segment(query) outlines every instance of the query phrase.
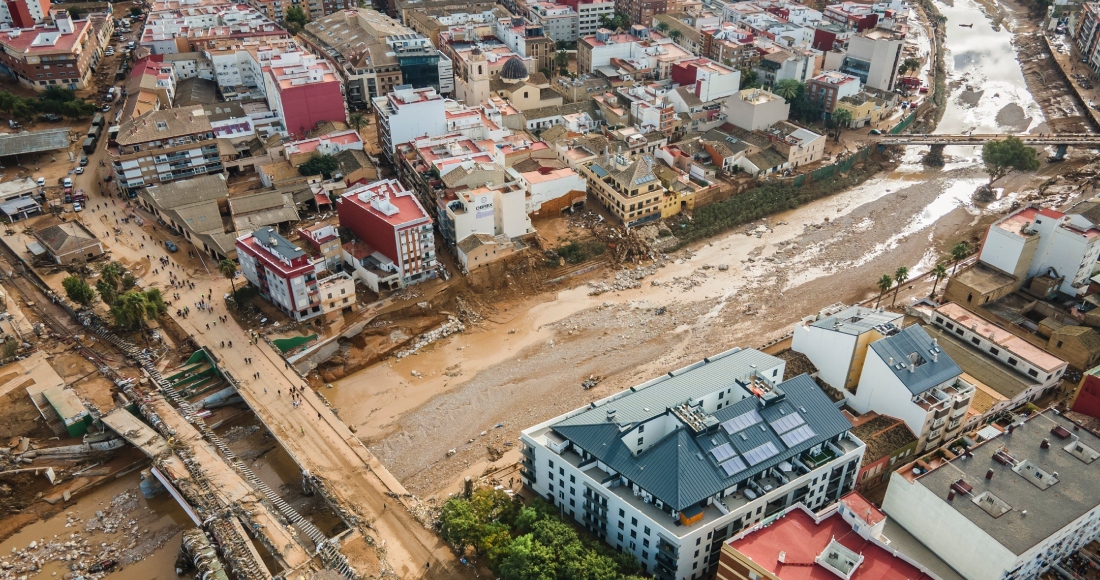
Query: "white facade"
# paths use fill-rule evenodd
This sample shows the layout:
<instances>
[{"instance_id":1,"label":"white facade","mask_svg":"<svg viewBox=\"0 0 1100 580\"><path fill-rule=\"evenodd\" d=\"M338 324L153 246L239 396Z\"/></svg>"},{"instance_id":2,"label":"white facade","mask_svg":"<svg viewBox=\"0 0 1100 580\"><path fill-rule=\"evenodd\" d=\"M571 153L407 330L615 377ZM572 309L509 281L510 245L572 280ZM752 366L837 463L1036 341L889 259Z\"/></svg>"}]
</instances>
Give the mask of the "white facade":
<instances>
[{"instance_id":1,"label":"white facade","mask_svg":"<svg viewBox=\"0 0 1100 580\"><path fill-rule=\"evenodd\" d=\"M345 272L338 272L318 281L318 296L321 301L321 309L323 314L339 311L343 309L352 307L356 303L355 280Z\"/></svg>"},{"instance_id":2,"label":"white facade","mask_svg":"<svg viewBox=\"0 0 1100 580\"><path fill-rule=\"evenodd\" d=\"M526 212L524 203L525 191L520 185L512 183L494 187L482 187L457 193L458 198L447 205L447 217L454 223L454 240L461 241L473 234L501 235L511 238L525 235L535 231Z\"/></svg>"},{"instance_id":3,"label":"white facade","mask_svg":"<svg viewBox=\"0 0 1100 580\"><path fill-rule=\"evenodd\" d=\"M1072 297L1086 292L1092 274L1097 268L1097 260L1100 255L1100 229L1082 215L1073 213L1072 207L1069 214L1029 206L991 225L983 244L979 259L984 263L1020 279L1049 274L1051 270L1065 278L1058 290Z\"/></svg>"},{"instance_id":4,"label":"white facade","mask_svg":"<svg viewBox=\"0 0 1100 580\"><path fill-rule=\"evenodd\" d=\"M901 327L904 315L897 313L860 307L843 308L839 305L829 308L814 316L807 316L794 327L791 350L804 354L818 369L818 377L831 387L846 393L853 391L858 384L869 344L883 337L883 333Z\"/></svg>"},{"instance_id":5,"label":"white facade","mask_svg":"<svg viewBox=\"0 0 1100 580\"><path fill-rule=\"evenodd\" d=\"M762 88L741 90L725 103L729 121L736 126L749 131L762 130L788 118L790 105L781 97Z\"/></svg>"},{"instance_id":6,"label":"white facade","mask_svg":"<svg viewBox=\"0 0 1100 580\"><path fill-rule=\"evenodd\" d=\"M615 4L613 1L603 1L597 0L592 2L578 2L577 6L578 20L578 36L581 38L595 34L597 29L600 28L600 19L602 16L613 17Z\"/></svg>"},{"instance_id":7,"label":"white facade","mask_svg":"<svg viewBox=\"0 0 1100 580\"><path fill-rule=\"evenodd\" d=\"M901 57L904 40L900 38L895 38L893 34L882 34L877 30L867 34L856 35L850 38L844 61L840 67L840 71L858 76L863 84L881 90L889 92L894 90L897 71L901 63Z\"/></svg>"},{"instance_id":8,"label":"white facade","mask_svg":"<svg viewBox=\"0 0 1100 580\"><path fill-rule=\"evenodd\" d=\"M567 194L571 191L585 191L587 186L586 180L574 170L568 167L551 171L544 174L539 172L519 173L513 167L507 170L510 175L521 183L528 193L526 201L526 212L530 214L538 211L544 203L557 199Z\"/></svg>"},{"instance_id":9,"label":"white facade","mask_svg":"<svg viewBox=\"0 0 1100 580\"><path fill-rule=\"evenodd\" d=\"M555 41L573 42L578 39L579 14L567 5L555 4L551 2L536 2L528 5L528 15L531 21L542 26L545 35Z\"/></svg>"},{"instance_id":10,"label":"white facade","mask_svg":"<svg viewBox=\"0 0 1100 580\"><path fill-rule=\"evenodd\" d=\"M385 97L377 97L372 101L379 121L384 153L391 159L397 145L409 142L417 138L441 136L447 133L446 101L431 88L416 89L404 84Z\"/></svg>"}]
</instances>

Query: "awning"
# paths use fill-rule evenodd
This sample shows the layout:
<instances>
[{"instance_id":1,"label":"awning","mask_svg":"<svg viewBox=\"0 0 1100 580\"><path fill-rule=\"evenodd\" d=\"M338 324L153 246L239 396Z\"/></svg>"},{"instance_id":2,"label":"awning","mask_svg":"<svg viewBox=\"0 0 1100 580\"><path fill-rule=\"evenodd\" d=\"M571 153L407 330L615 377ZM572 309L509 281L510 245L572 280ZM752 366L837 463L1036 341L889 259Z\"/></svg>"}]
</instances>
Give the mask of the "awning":
<instances>
[{"instance_id":1,"label":"awning","mask_svg":"<svg viewBox=\"0 0 1100 580\"><path fill-rule=\"evenodd\" d=\"M313 197L316 203L319 207L323 205L331 205L331 200L326 193L318 193Z\"/></svg>"}]
</instances>

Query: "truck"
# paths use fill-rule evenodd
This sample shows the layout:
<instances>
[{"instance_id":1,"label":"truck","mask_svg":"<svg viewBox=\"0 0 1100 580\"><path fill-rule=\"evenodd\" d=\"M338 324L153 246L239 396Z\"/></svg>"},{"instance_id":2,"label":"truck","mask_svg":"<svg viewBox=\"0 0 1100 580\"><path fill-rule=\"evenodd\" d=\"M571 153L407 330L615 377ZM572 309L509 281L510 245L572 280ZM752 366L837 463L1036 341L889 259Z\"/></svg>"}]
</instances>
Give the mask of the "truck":
<instances>
[{"instance_id":1,"label":"truck","mask_svg":"<svg viewBox=\"0 0 1100 580\"><path fill-rule=\"evenodd\" d=\"M104 124L104 118L102 114L96 114L93 118L91 125L93 127L102 127Z\"/></svg>"},{"instance_id":2,"label":"truck","mask_svg":"<svg viewBox=\"0 0 1100 580\"><path fill-rule=\"evenodd\" d=\"M76 189L75 193L73 194L72 199L75 202L86 202L86 197L85 193L83 189Z\"/></svg>"},{"instance_id":3,"label":"truck","mask_svg":"<svg viewBox=\"0 0 1100 580\"><path fill-rule=\"evenodd\" d=\"M83 151L87 154L91 154L94 153L96 145L96 139L93 137L89 137L84 140L82 147Z\"/></svg>"}]
</instances>

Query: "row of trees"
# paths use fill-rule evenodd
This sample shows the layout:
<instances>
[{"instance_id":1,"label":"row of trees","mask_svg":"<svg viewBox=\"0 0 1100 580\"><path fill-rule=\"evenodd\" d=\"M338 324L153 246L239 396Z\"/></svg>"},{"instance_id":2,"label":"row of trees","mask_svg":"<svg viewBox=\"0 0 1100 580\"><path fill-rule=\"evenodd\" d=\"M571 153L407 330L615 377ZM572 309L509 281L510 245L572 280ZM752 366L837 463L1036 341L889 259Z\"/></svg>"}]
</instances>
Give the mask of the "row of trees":
<instances>
[{"instance_id":1,"label":"row of trees","mask_svg":"<svg viewBox=\"0 0 1100 580\"><path fill-rule=\"evenodd\" d=\"M440 534L461 554L486 558L490 569L503 580L641 580L638 564L630 554L616 552L590 538L582 538L574 528L560 519L555 508L538 499L526 507L500 490L482 488L473 492L469 498L455 497L444 503L440 517Z\"/></svg>"},{"instance_id":2,"label":"row of trees","mask_svg":"<svg viewBox=\"0 0 1100 580\"><path fill-rule=\"evenodd\" d=\"M22 120L31 120L39 113L60 115L72 119L82 119L91 116L97 110L93 104L77 97L73 91L61 87L50 86L37 97L21 97L8 91L0 91L0 111Z\"/></svg>"},{"instance_id":3,"label":"row of trees","mask_svg":"<svg viewBox=\"0 0 1100 580\"><path fill-rule=\"evenodd\" d=\"M878 308L884 294L893 287L894 293L891 304L893 308L901 287L909 278L909 269L905 266L899 266L895 272L892 278L890 274L883 274L876 283L880 291L875 307ZM952 247L949 258L953 263L951 274L953 276L960 261L966 258L970 253L969 245L964 240ZM937 262L930 272L934 282L931 296L935 295L938 283L948 277L946 262L942 260Z\"/></svg>"}]
</instances>

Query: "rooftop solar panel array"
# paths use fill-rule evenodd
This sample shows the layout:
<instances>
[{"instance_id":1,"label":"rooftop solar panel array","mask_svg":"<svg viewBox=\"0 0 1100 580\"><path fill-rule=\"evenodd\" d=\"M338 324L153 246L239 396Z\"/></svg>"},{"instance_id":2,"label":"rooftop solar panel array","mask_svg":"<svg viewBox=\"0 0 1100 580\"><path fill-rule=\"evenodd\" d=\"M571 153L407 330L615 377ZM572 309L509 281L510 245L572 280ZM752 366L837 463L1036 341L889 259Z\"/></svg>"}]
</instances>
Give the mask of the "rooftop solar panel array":
<instances>
[{"instance_id":1,"label":"rooftop solar panel array","mask_svg":"<svg viewBox=\"0 0 1100 580\"><path fill-rule=\"evenodd\" d=\"M804 418L797 412L785 415L774 421L770 422L770 424L777 434L781 434L786 432L805 423Z\"/></svg>"},{"instance_id":2,"label":"rooftop solar panel array","mask_svg":"<svg viewBox=\"0 0 1100 580\"><path fill-rule=\"evenodd\" d=\"M778 454L780 452L773 443L769 441L745 453L744 454L744 458L748 461L750 465L756 465Z\"/></svg>"},{"instance_id":3,"label":"rooftop solar panel array","mask_svg":"<svg viewBox=\"0 0 1100 580\"><path fill-rule=\"evenodd\" d=\"M737 416L727 421L722 423L722 427L731 435L762 421L763 420L758 411L754 409L746 413Z\"/></svg>"},{"instance_id":4,"label":"rooftop solar panel array","mask_svg":"<svg viewBox=\"0 0 1100 580\"><path fill-rule=\"evenodd\" d=\"M815 433L808 425L804 425L779 436L787 447L792 447L813 437Z\"/></svg>"},{"instance_id":5,"label":"rooftop solar panel array","mask_svg":"<svg viewBox=\"0 0 1100 580\"><path fill-rule=\"evenodd\" d=\"M732 476L742 471L747 467L741 457L735 457L725 462L720 465L728 476Z\"/></svg>"},{"instance_id":6,"label":"rooftop solar panel array","mask_svg":"<svg viewBox=\"0 0 1100 580\"><path fill-rule=\"evenodd\" d=\"M722 443L724 444L711 449L710 452L718 462L722 462L736 455L732 447L729 443Z\"/></svg>"}]
</instances>

